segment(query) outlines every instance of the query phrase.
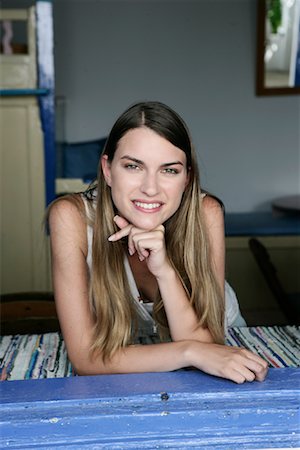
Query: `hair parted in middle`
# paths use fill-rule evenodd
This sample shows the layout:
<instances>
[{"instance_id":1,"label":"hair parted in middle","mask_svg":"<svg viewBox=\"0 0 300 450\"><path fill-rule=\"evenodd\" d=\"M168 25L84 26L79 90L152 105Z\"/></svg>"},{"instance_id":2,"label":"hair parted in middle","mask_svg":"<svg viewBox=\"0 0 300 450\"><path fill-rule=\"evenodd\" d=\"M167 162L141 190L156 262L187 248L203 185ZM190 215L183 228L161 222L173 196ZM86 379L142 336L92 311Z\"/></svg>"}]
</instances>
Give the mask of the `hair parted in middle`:
<instances>
[{"instance_id":1,"label":"hair parted in middle","mask_svg":"<svg viewBox=\"0 0 300 450\"><path fill-rule=\"evenodd\" d=\"M215 342L224 343L224 299L216 279L210 255L209 243L201 208L201 194L196 154L193 147L187 126L178 114L169 107L159 102L140 102L129 107L117 120L111 130L103 150L103 155L107 155L108 161L112 161L120 139L130 130L142 127L147 127L180 149L185 153L189 175L189 181L183 194L180 206L176 212L164 223L166 248L167 254L184 287L198 319L198 326L208 328ZM97 192L97 204L95 209L90 201L90 223L93 228L92 263L90 290L90 303L95 318L94 341L91 351L95 354L99 349L104 359L110 358L117 350L130 344L136 327L136 313L124 266L125 248L121 240L112 244L107 238L118 230L113 219L117 212L112 201L111 191L103 176L100 159L96 186ZM159 295L154 304L153 312L161 337L166 339L169 335L169 329L162 300Z\"/></svg>"}]
</instances>

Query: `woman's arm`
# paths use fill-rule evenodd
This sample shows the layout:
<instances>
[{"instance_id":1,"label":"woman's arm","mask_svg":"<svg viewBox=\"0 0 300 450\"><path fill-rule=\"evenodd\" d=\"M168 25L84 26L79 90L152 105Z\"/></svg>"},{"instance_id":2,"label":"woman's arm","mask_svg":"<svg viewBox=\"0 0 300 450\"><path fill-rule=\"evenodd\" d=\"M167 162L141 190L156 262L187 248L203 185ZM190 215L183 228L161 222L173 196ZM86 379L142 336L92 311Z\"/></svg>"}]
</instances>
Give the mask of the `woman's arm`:
<instances>
[{"instance_id":1,"label":"woman's arm","mask_svg":"<svg viewBox=\"0 0 300 450\"><path fill-rule=\"evenodd\" d=\"M160 291L164 304L173 340L190 339L198 340L202 342L212 343L213 341L209 330L202 327L197 327L197 317L187 298L186 294L173 268L166 270L158 281ZM211 255L213 267L223 295L224 295L224 262L225 258L224 229L224 220L222 208L216 199L206 196L202 201L202 205L205 222L208 233L208 237L211 250Z\"/></svg>"},{"instance_id":2,"label":"woman's arm","mask_svg":"<svg viewBox=\"0 0 300 450\"><path fill-rule=\"evenodd\" d=\"M152 345L137 345L125 347L116 352L112 358L104 363L99 355L91 359L85 350L81 356L82 348L77 348L77 355L71 361L76 371L80 375L87 375L129 373L162 372L171 371L192 366L202 371L212 375L228 379L237 383L242 383L246 381L263 381L266 376L268 368L267 363L259 357L248 350L235 347L227 347L223 345L203 343L197 341L182 341L167 343L163 343Z\"/></svg>"},{"instance_id":3,"label":"woman's arm","mask_svg":"<svg viewBox=\"0 0 300 450\"><path fill-rule=\"evenodd\" d=\"M173 341L179 341L189 339L204 342L214 342L208 329L198 326L198 319L179 278L168 258L166 252L165 243L164 228L162 225L153 230L149 231L139 229L130 224L123 217L117 216L114 219L120 230L111 236L108 240L116 241L128 235L129 254L137 252L141 261L146 261L149 270L156 278L168 320L171 337Z\"/></svg>"},{"instance_id":4,"label":"woman's arm","mask_svg":"<svg viewBox=\"0 0 300 450\"><path fill-rule=\"evenodd\" d=\"M173 341L177 341L187 339L198 340L202 342L213 342L212 336L207 328L199 327L197 318L194 310L189 301L181 282L167 257L165 247L163 227L159 227L155 230L150 231L139 230L135 228L122 217L116 216L115 221L121 230L117 233L113 235L113 240L118 240L128 235L129 248L130 252L138 252L140 259L147 261L148 268L156 278L167 316L171 337ZM224 235L224 224L223 211L217 200L212 197L206 196L202 201L203 212L211 251L212 264L223 295L224 295L224 256L225 252Z\"/></svg>"},{"instance_id":5,"label":"woman's arm","mask_svg":"<svg viewBox=\"0 0 300 450\"><path fill-rule=\"evenodd\" d=\"M75 366L80 363L81 358L84 359L84 352L88 353L88 349L91 343L91 331L94 325L89 306L89 278L88 269L86 261L87 251L87 227L84 218L76 205L70 201L62 198L51 207L49 215L50 240L51 246L52 277L57 313L70 360Z\"/></svg>"},{"instance_id":6,"label":"woman's arm","mask_svg":"<svg viewBox=\"0 0 300 450\"><path fill-rule=\"evenodd\" d=\"M82 374L117 373L175 370L188 364L184 359L186 343L182 342L175 345L143 346L131 346L119 351L110 361L103 363L100 353L96 358L91 359L90 352L93 336L93 320L89 306L89 276L86 262L87 248L86 223L77 207L69 201L62 199L52 206L49 216L53 282L57 312L69 358L77 373Z\"/></svg>"},{"instance_id":7,"label":"woman's arm","mask_svg":"<svg viewBox=\"0 0 300 450\"><path fill-rule=\"evenodd\" d=\"M216 278L219 284L221 291L224 297L225 281L225 241L224 218L224 212L219 202L213 197L207 195L202 200L202 208L208 236L212 261L213 266Z\"/></svg>"},{"instance_id":8,"label":"woman's arm","mask_svg":"<svg viewBox=\"0 0 300 450\"><path fill-rule=\"evenodd\" d=\"M120 350L109 360L104 363L100 353L91 358L90 349L93 337L93 319L89 308L88 293L89 276L86 261L87 249L86 224L76 206L66 200L59 200L51 209L49 218L52 258L53 281L58 315L69 358L76 372L83 375L110 373L126 373L160 371L170 371L189 366L193 366L208 373L233 380L239 383L256 379L263 380L267 371L267 364L247 350L213 344L207 344L192 340L184 340L170 343L142 346L129 346Z\"/></svg>"}]
</instances>

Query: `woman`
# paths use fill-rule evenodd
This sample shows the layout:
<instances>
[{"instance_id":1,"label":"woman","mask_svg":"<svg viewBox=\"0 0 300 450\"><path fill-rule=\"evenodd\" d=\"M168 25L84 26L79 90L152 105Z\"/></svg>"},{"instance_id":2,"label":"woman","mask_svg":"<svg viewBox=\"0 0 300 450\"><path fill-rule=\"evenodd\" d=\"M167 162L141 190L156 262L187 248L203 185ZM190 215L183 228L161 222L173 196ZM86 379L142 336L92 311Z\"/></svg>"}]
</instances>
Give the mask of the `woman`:
<instances>
[{"instance_id":1,"label":"woman","mask_svg":"<svg viewBox=\"0 0 300 450\"><path fill-rule=\"evenodd\" d=\"M196 159L187 128L181 118L167 106L157 102L146 102L133 105L120 116L110 132L99 165L97 184L85 193L59 199L51 206L49 215L54 289L58 314L69 357L78 374L122 373L154 371L168 371L191 366L211 374L239 382L265 379L268 364L249 350L224 346L225 309L224 294L224 234L223 211L217 200L201 193ZM149 345L140 345L135 338L147 330L153 334L157 328L162 342ZM153 303L153 319L144 305L141 298Z\"/></svg>"}]
</instances>

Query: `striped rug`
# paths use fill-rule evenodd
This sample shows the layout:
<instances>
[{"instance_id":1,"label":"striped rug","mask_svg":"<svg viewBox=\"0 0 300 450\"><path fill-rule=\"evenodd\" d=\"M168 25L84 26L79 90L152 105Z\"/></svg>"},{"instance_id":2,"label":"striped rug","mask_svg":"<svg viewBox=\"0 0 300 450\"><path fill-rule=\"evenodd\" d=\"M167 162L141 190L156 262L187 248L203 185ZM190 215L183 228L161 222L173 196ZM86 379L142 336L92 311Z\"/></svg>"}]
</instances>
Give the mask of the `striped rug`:
<instances>
[{"instance_id":1,"label":"striped rug","mask_svg":"<svg viewBox=\"0 0 300 450\"><path fill-rule=\"evenodd\" d=\"M0 367L1 379L16 380L61 377L68 377L73 375L72 367L68 359L64 342L61 335L57 333L49 333L40 335L28 335L2 336L0 342ZM232 328L228 330L226 337L226 344L233 346L241 346L249 349L259 355L268 362L269 366L278 368L287 367L300 367L300 327L292 326L279 327L278 325L271 327L252 327Z\"/></svg>"},{"instance_id":2,"label":"striped rug","mask_svg":"<svg viewBox=\"0 0 300 450\"><path fill-rule=\"evenodd\" d=\"M279 327L281 326L266 327L260 326L262 327L250 327L232 328L228 330L226 340L228 345L245 347L257 354L267 361L270 367L280 368L287 367L300 367L300 326L291 326Z\"/></svg>"}]
</instances>

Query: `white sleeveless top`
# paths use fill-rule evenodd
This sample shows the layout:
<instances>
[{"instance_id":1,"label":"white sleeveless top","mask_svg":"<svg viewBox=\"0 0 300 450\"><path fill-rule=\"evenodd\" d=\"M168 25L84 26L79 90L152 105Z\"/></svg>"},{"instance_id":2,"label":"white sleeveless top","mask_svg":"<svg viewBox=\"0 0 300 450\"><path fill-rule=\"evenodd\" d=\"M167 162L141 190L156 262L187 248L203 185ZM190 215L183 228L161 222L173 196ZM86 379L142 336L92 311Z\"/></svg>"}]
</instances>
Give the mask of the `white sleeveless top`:
<instances>
[{"instance_id":1,"label":"white sleeveless top","mask_svg":"<svg viewBox=\"0 0 300 450\"><path fill-rule=\"evenodd\" d=\"M131 293L136 303L137 311L139 318L139 334L156 334L156 326L151 314L152 310L152 303L144 303L141 299L128 259L125 255L124 262L125 270L126 272ZM246 326L246 323L241 314L237 298L235 293L229 283L225 279L225 328L237 326ZM91 226L87 225L87 237L88 251L86 259L90 274L92 269L92 250L93 230ZM87 200L83 194L82 197L87 213L88 212Z\"/></svg>"}]
</instances>

